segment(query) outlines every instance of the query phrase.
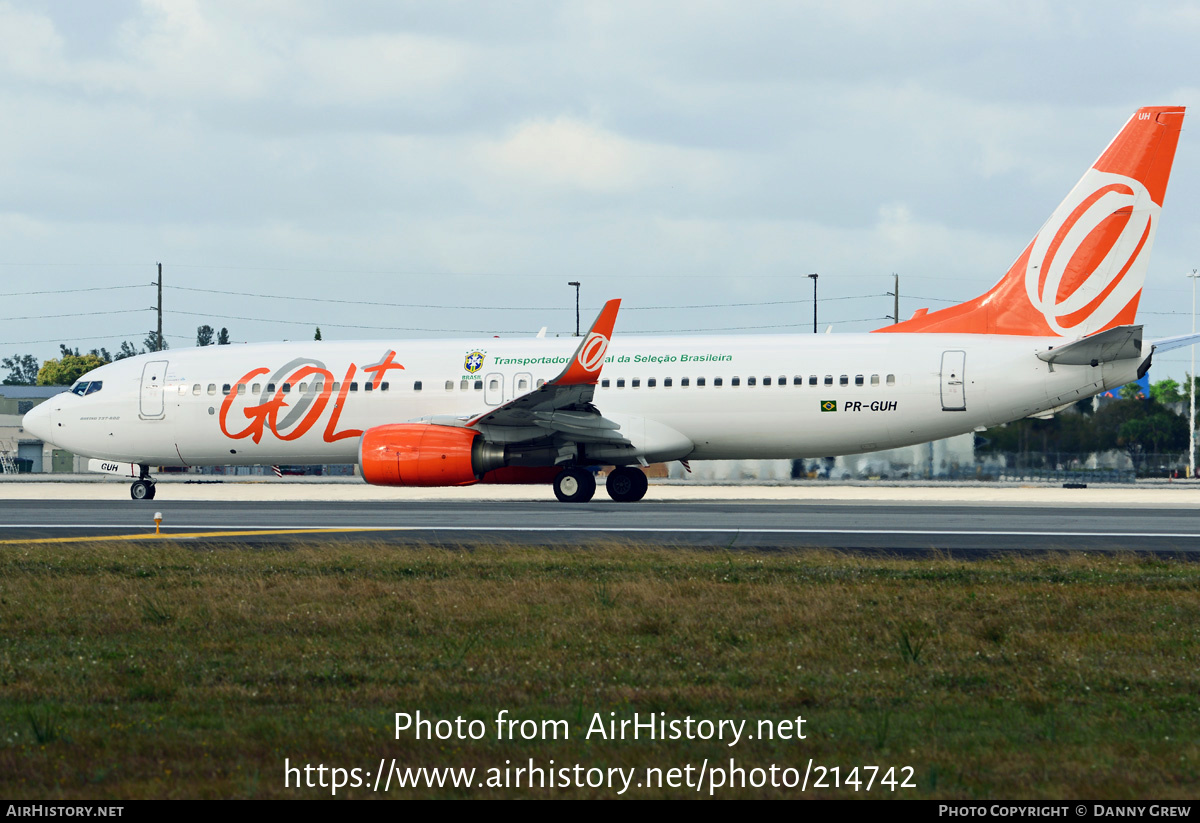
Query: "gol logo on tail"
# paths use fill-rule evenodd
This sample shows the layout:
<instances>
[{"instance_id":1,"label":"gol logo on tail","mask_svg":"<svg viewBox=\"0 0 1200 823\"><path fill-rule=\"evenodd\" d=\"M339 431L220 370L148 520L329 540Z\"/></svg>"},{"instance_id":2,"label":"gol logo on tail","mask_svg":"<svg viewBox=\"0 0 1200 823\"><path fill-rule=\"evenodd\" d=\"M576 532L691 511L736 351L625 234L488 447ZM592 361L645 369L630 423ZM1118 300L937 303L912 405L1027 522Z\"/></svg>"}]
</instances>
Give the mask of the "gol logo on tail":
<instances>
[{"instance_id":1,"label":"gol logo on tail","mask_svg":"<svg viewBox=\"0 0 1200 823\"><path fill-rule=\"evenodd\" d=\"M1102 328L1111 322L1140 292L1144 272L1130 270L1146 265L1140 254L1153 235L1160 209L1142 183L1124 175L1102 172L1092 168L1056 210L1036 237L1026 264L1025 285L1028 298L1056 334L1064 335L1086 323L1089 330Z\"/></svg>"}]
</instances>

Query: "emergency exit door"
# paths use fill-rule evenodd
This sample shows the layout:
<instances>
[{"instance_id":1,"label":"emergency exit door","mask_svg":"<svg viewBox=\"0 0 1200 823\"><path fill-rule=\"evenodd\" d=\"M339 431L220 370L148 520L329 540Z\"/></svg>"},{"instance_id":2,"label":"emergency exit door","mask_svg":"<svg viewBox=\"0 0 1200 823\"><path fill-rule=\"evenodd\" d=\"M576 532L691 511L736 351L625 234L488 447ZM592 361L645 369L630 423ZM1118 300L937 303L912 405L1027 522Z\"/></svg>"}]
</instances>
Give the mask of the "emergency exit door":
<instances>
[{"instance_id":1,"label":"emergency exit door","mask_svg":"<svg viewBox=\"0 0 1200 823\"><path fill-rule=\"evenodd\" d=\"M941 399L943 411L965 411L965 351L947 351L942 354L941 369Z\"/></svg>"}]
</instances>

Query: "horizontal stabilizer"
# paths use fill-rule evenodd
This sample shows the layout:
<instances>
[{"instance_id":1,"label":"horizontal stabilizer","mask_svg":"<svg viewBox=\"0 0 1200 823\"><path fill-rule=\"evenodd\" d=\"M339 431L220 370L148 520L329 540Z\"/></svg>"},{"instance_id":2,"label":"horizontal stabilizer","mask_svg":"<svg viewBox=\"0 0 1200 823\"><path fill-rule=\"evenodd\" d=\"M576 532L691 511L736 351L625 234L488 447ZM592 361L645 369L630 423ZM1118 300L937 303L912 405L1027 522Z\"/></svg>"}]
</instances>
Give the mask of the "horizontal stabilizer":
<instances>
[{"instance_id":1,"label":"horizontal stabilizer","mask_svg":"<svg viewBox=\"0 0 1200 823\"><path fill-rule=\"evenodd\" d=\"M1200 333L1190 333L1192 334L1183 335L1152 341L1151 345L1154 352L1157 353L1165 352L1195 344L1200 343Z\"/></svg>"},{"instance_id":2,"label":"horizontal stabilizer","mask_svg":"<svg viewBox=\"0 0 1200 823\"><path fill-rule=\"evenodd\" d=\"M1130 359L1136 359L1142 357L1142 325L1127 325L1117 327L1088 336L1037 354L1038 358L1051 364L1064 365L1097 365L1101 363Z\"/></svg>"}]
</instances>

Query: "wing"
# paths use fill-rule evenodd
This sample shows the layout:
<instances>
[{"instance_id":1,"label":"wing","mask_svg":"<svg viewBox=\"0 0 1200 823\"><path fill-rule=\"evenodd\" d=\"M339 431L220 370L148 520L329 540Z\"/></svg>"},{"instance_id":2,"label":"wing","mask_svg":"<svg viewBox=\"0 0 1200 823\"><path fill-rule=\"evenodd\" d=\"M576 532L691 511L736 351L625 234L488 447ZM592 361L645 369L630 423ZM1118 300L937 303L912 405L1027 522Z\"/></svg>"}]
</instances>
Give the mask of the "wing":
<instances>
[{"instance_id":1,"label":"wing","mask_svg":"<svg viewBox=\"0 0 1200 823\"><path fill-rule=\"evenodd\" d=\"M511 443L544 440L554 445L554 451L563 455L573 452L575 443L597 443L628 445L629 441L619 433L619 424L603 417L591 402L601 373L620 304L619 298L606 303L561 374L534 390L466 421L465 425L486 431L489 440Z\"/></svg>"}]
</instances>

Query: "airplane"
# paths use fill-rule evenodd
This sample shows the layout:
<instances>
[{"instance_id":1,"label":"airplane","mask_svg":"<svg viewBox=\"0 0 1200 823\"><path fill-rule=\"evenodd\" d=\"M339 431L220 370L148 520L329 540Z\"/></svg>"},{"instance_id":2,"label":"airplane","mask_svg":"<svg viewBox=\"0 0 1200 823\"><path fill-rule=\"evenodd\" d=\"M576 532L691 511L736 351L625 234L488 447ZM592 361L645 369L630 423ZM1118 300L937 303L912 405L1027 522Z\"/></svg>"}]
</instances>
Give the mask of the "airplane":
<instances>
[{"instance_id":1,"label":"airplane","mask_svg":"<svg viewBox=\"0 0 1200 823\"><path fill-rule=\"evenodd\" d=\"M131 498L154 499L156 489L148 467L356 463L365 482L390 486L448 486L494 483L549 483L560 502L587 502L597 490L591 466L613 465L604 487L616 502L640 501L648 490L644 467L653 462L723 459L804 458L875 451L925 442L1050 413L1081 399L1135 380L1147 371L1154 353L1191 344L1197 334L1146 342L1135 316L1184 115L1184 107L1139 108L994 286L977 298L863 334L613 337L621 300L608 300L583 338L271 343L159 351L103 365L25 415L24 428L48 442L89 458L89 470L131 477Z\"/></svg>"}]
</instances>

